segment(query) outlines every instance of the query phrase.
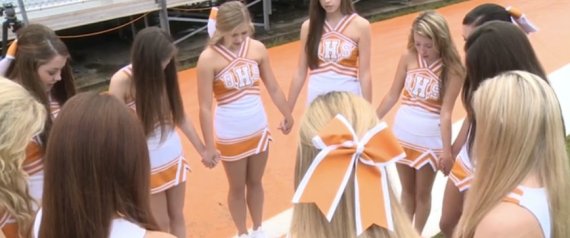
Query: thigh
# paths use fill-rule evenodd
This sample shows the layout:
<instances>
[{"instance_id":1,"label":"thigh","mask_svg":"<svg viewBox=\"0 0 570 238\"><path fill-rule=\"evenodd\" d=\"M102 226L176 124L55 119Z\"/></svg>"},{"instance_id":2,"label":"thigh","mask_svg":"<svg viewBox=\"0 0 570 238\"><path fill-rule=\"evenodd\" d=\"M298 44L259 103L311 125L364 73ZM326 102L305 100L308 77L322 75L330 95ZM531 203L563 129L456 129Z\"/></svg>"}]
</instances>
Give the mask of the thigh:
<instances>
[{"instance_id":1,"label":"thigh","mask_svg":"<svg viewBox=\"0 0 570 238\"><path fill-rule=\"evenodd\" d=\"M186 184L187 183L183 182L167 190L166 191L167 206L169 214L179 214L179 215L183 214L183 210L185 199Z\"/></svg>"},{"instance_id":2,"label":"thigh","mask_svg":"<svg viewBox=\"0 0 570 238\"><path fill-rule=\"evenodd\" d=\"M397 167L398 174L402 187L402 191L407 193L412 192L415 190L416 178L415 180L416 174L416 170L413 168L407 165L401 164L396 164L396 169Z\"/></svg>"},{"instance_id":3,"label":"thigh","mask_svg":"<svg viewBox=\"0 0 570 238\"><path fill-rule=\"evenodd\" d=\"M265 151L260 153L249 157L247 162L247 176L246 174L247 183L253 183L260 182L262 179L264 173L268 158L268 150Z\"/></svg>"},{"instance_id":4,"label":"thigh","mask_svg":"<svg viewBox=\"0 0 570 238\"><path fill-rule=\"evenodd\" d=\"M227 178L230 188L234 188L245 187L246 178L247 170L247 164L248 158L244 158L236 161L222 161L223 166L226 173Z\"/></svg>"}]
</instances>

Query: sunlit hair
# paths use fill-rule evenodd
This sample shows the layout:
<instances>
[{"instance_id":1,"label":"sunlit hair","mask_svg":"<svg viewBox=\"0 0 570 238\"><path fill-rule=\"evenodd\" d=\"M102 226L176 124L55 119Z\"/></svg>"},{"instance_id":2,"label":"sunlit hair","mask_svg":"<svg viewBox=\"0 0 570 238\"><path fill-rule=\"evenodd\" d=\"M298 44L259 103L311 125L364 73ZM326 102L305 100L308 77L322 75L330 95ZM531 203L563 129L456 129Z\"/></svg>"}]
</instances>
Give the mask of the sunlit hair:
<instances>
[{"instance_id":1,"label":"sunlit hair","mask_svg":"<svg viewBox=\"0 0 570 238\"><path fill-rule=\"evenodd\" d=\"M18 46L13 65L9 69L7 73L10 79L17 81L35 96L44 106L49 113L50 111L50 105L49 98L54 101L62 105L71 97L76 93L73 74L69 61L70 55L66 46L50 28L39 24L31 24L26 26L19 31ZM47 63L57 56L61 56L67 58L66 64L61 71L61 80L54 84L49 93L47 93L44 85L41 81L38 72L39 67ZM46 142L52 122L52 118L47 116L44 132L41 136L43 142Z\"/></svg>"},{"instance_id":2,"label":"sunlit hair","mask_svg":"<svg viewBox=\"0 0 570 238\"><path fill-rule=\"evenodd\" d=\"M135 97L136 111L143 124L145 135L149 136L153 135L157 126L160 128L161 138L164 138L169 130L176 124L180 123L184 117L184 110L179 87L175 59L173 56L177 51L172 39L168 33L157 27L150 27L144 29L137 34L133 43L131 54L133 77L136 93ZM162 68L162 61L168 61L166 68Z\"/></svg>"},{"instance_id":3,"label":"sunlit hair","mask_svg":"<svg viewBox=\"0 0 570 238\"><path fill-rule=\"evenodd\" d=\"M478 225L486 214L519 185L531 174L535 174L547 192L552 224L552 237L570 237L570 204L567 200L570 195L570 166L566 150L560 106L553 89L541 77L522 71L508 71L483 82L473 96L473 108L478 125L473 150L476 166L473 184L467 196L466 205L457 230L458 237L473 237Z\"/></svg>"},{"instance_id":4,"label":"sunlit hair","mask_svg":"<svg viewBox=\"0 0 570 238\"><path fill-rule=\"evenodd\" d=\"M440 91L440 100L443 99L445 94L448 83L448 76L451 74L455 75L459 77L464 77L465 71L460 59L459 55L451 36L447 22L444 17L435 11L430 10L421 13L413 22L407 45L408 50L417 53L417 51L415 47L414 34L415 33L428 38L432 40L435 47L440 54L443 64L441 76Z\"/></svg>"},{"instance_id":5,"label":"sunlit hair","mask_svg":"<svg viewBox=\"0 0 570 238\"><path fill-rule=\"evenodd\" d=\"M38 102L30 93L21 86L16 83L4 78L0 78L0 201L2 201L0 208L6 211L11 217L15 219L19 229L18 233L20 237L27 237L35 213L32 204L33 198L29 195L27 187L27 175L23 170L22 166L25 159L25 149L34 136L42 131L44 124L44 119L47 113L43 105Z\"/></svg>"},{"instance_id":6,"label":"sunlit hair","mask_svg":"<svg viewBox=\"0 0 570 238\"><path fill-rule=\"evenodd\" d=\"M309 26L307 40L304 50L307 56L307 62L310 69L315 69L319 67L319 60L318 56L319 44L323 35L326 17L326 12L324 8L320 5L320 0L311 0L309 8ZM355 12L352 0L340 0L340 5L339 9L342 15L349 15Z\"/></svg>"},{"instance_id":7,"label":"sunlit hair","mask_svg":"<svg viewBox=\"0 0 570 238\"><path fill-rule=\"evenodd\" d=\"M232 33L235 28L243 24L249 24L249 35L252 35L254 33L254 29L250 14L246 6L242 2L238 1L230 1L225 3L224 3L219 7L216 20L216 29L214 33L209 42L210 45L218 44L222 41L224 37Z\"/></svg>"},{"instance_id":8,"label":"sunlit hair","mask_svg":"<svg viewBox=\"0 0 570 238\"><path fill-rule=\"evenodd\" d=\"M470 151L472 146L477 124L472 111L471 105L473 92L477 90L480 84L486 80L506 71L517 70L523 70L534 74L546 81L547 77L545 72L535 53L531 44L527 37L518 27L511 23L499 21L491 21L480 26L469 36L465 44L465 52L466 76L462 91L462 101L467 112L467 117L470 119L471 127L468 145Z\"/></svg>"},{"instance_id":9,"label":"sunlit hair","mask_svg":"<svg viewBox=\"0 0 570 238\"><path fill-rule=\"evenodd\" d=\"M511 23L511 14L507 11L505 7L492 3L486 3L478 6L474 8L466 14L462 22L463 25L469 25L475 27L479 26L487 22L497 20Z\"/></svg>"},{"instance_id":10,"label":"sunlit hair","mask_svg":"<svg viewBox=\"0 0 570 238\"><path fill-rule=\"evenodd\" d=\"M125 105L111 95L102 95L91 92L76 95L66 103L54 124L45 156L45 174L41 221L39 237L69 237L96 238L107 237L111 229L111 221L116 218L121 218L151 230L157 227L151 213L149 203L150 163L146 140L140 122Z\"/></svg>"},{"instance_id":11,"label":"sunlit hair","mask_svg":"<svg viewBox=\"0 0 570 238\"><path fill-rule=\"evenodd\" d=\"M311 143L312 138L338 114L344 115L351 123L357 135L361 135L378 124L378 120L374 110L366 100L353 94L345 92L332 92L315 98L301 121L299 142L295 169L294 182L296 188L308 169L313 160L319 151ZM308 237L314 238L337 237L355 237L356 232L355 223L354 190L353 173L330 223L314 203L294 204L292 223L290 231L290 236L299 238ZM374 225L362 233L359 237L364 238L381 237L419 237L390 189L390 195L392 203L392 213L394 220L394 232L389 232L384 228Z\"/></svg>"}]
</instances>

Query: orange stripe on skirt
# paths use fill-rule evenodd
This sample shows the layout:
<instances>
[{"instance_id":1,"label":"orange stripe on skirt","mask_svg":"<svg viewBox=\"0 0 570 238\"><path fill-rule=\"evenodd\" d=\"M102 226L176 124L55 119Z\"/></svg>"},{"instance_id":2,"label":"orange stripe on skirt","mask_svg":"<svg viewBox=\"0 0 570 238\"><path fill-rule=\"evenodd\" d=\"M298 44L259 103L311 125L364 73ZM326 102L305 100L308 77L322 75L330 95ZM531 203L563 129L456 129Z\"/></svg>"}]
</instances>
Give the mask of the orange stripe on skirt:
<instances>
[{"instance_id":1,"label":"orange stripe on skirt","mask_svg":"<svg viewBox=\"0 0 570 238\"><path fill-rule=\"evenodd\" d=\"M216 141L216 148L220 151L221 155L221 159L225 161L234 161L253 155L261 153L267 150L269 141L271 140L270 132L266 128L259 133L252 136L239 141L235 141L225 143L220 140Z\"/></svg>"},{"instance_id":2,"label":"orange stripe on skirt","mask_svg":"<svg viewBox=\"0 0 570 238\"><path fill-rule=\"evenodd\" d=\"M159 193L165 191L182 183L187 180L187 174L190 170L189 164L182 155L168 164L159 168L153 169L151 172L151 178L150 184L151 190L151 194Z\"/></svg>"}]
</instances>

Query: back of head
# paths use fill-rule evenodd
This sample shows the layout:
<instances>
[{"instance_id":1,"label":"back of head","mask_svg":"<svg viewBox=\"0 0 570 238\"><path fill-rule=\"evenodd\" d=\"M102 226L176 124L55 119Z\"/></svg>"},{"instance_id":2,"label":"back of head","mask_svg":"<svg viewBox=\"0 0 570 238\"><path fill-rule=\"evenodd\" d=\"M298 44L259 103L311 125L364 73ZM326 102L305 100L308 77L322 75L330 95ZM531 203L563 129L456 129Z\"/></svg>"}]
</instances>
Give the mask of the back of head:
<instances>
[{"instance_id":1,"label":"back of head","mask_svg":"<svg viewBox=\"0 0 570 238\"><path fill-rule=\"evenodd\" d=\"M161 134L165 135L169 123L173 122L178 123L183 116L183 109L174 57L177 51L172 39L167 32L157 27L149 27L140 31L136 36L131 49L131 59L133 71L133 81L135 86L136 92L135 100L136 104L136 110L143 123L143 127L146 135L152 134L157 124L160 124L161 130ZM165 68L163 68L163 63L167 63Z\"/></svg>"},{"instance_id":2,"label":"back of head","mask_svg":"<svg viewBox=\"0 0 570 238\"><path fill-rule=\"evenodd\" d=\"M43 214L41 222L40 237L108 237L111 220L119 216L148 228L153 228L155 223L150 213L149 202L149 183L150 165L148 151L143 131L137 119L127 107L111 95L101 95L91 92L77 95L66 103L53 127L45 158L45 174L43 202Z\"/></svg>"},{"instance_id":3,"label":"back of head","mask_svg":"<svg viewBox=\"0 0 570 238\"><path fill-rule=\"evenodd\" d=\"M222 40L225 35L232 32L235 28L245 23L250 25L250 35L253 34L254 30L253 24L251 22L251 17L249 12L246 6L242 2L238 1L228 1L219 6L216 19L216 29L212 37L209 42L210 46L211 45L219 44Z\"/></svg>"},{"instance_id":4,"label":"back of head","mask_svg":"<svg viewBox=\"0 0 570 238\"><path fill-rule=\"evenodd\" d=\"M466 56L465 60L466 68L466 78L464 82L462 93L462 100L472 124L472 135L475 131L476 125L474 120L471 105L472 95L482 82L503 72L513 70L520 70L529 72L539 76L546 81L547 77L545 72L536 55L526 35L516 25L506 22L492 21L482 25L473 32L468 38L465 45ZM470 139L472 144L473 135Z\"/></svg>"},{"instance_id":5,"label":"back of head","mask_svg":"<svg viewBox=\"0 0 570 238\"><path fill-rule=\"evenodd\" d=\"M318 97L313 101L303 117L300 128L300 138L295 169L295 187L297 187L319 151L312 144L312 138L338 114L342 114L350 123L356 134L360 136L378 124L378 119L372 107L365 99L347 92L332 92ZM355 237L356 231L355 223L354 194L354 182L349 181L337 208L330 223L314 203L304 203L294 204L292 224L290 234L294 237ZM392 203L392 214L394 221L394 233L375 225L369 228L358 237L417 237L407 217L399 206L390 189L390 195ZM355 175L351 174L351 181Z\"/></svg>"},{"instance_id":6,"label":"back of head","mask_svg":"<svg viewBox=\"0 0 570 238\"><path fill-rule=\"evenodd\" d=\"M414 33L416 33L432 40L434 45L440 53L443 64L443 69L441 75L440 99L444 97L447 83L447 78L449 73L461 77L464 75L464 69L459 57L457 50L451 36L447 22L443 16L433 10L429 10L421 13L414 21L412 25L411 31L409 36L407 49L417 53L415 48Z\"/></svg>"},{"instance_id":7,"label":"back of head","mask_svg":"<svg viewBox=\"0 0 570 238\"><path fill-rule=\"evenodd\" d=\"M5 78L0 78L0 201L2 201L2 208L11 216L15 219L20 229L19 234L24 237L30 227L34 212L32 206L32 198L27 192L25 185L27 180L27 175L22 169L22 164L25 158L25 150L34 135L40 133L44 124L42 118L45 118L46 112L44 108L32 95L19 85Z\"/></svg>"},{"instance_id":8,"label":"back of head","mask_svg":"<svg viewBox=\"0 0 570 238\"><path fill-rule=\"evenodd\" d=\"M478 6L473 9L466 14L463 20L462 25L469 25L475 27L482 25L484 23L497 20L498 21L511 22L511 14L503 7L497 4L491 3L486 3Z\"/></svg>"},{"instance_id":9,"label":"back of head","mask_svg":"<svg viewBox=\"0 0 570 238\"><path fill-rule=\"evenodd\" d=\"M562 117L559 103L553 90L543 79L536 75L521 71L508 71L484 82L475 93L473 99L473 107L478 127L476 132L473 152L477 167L473 185L468 195L467 206L463 216L469 218L464 220L460 229L466 237L471 237L477 225L488 212L527 178L531 174L536 174L542 186L546 188L550 202L551 218L553 226L553 237L568 237L570 230L567 226L570 218L570 206L565 199L570 195L570 166L565 149Z\"/></svg>"}]
</instances>

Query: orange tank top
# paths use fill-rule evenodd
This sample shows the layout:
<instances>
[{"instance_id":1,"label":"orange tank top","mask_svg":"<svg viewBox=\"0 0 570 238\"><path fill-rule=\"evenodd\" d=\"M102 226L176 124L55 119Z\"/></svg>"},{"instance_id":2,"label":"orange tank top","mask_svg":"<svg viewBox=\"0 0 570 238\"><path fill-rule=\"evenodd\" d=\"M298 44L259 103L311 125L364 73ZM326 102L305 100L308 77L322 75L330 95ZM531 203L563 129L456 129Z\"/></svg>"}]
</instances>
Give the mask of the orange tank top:
<instances>
[{"instance_id":1,"label":"orange tank top","mask_svg":"<svg viewBox=\"0 0 570 238\"><path fill-rule=\"evenodd\" d=\"M436 60L430 65L418 55L418 68L406 71L405 86L402 95L402 104L414 107L418 107L430 112L438 114L440 113L442 102L440 99L440 92L441 82L440 75L442 70L443 64L441 59Z\"/></svg>"}]
</instances>

